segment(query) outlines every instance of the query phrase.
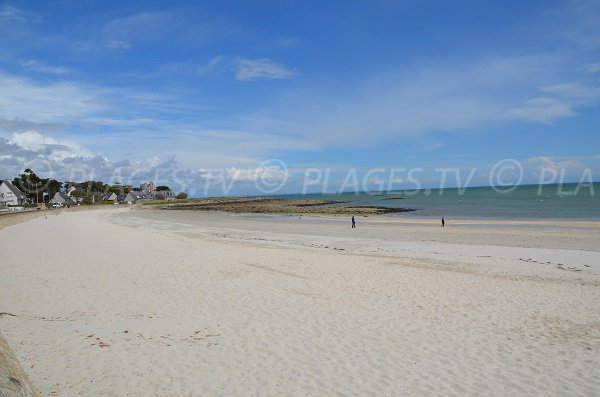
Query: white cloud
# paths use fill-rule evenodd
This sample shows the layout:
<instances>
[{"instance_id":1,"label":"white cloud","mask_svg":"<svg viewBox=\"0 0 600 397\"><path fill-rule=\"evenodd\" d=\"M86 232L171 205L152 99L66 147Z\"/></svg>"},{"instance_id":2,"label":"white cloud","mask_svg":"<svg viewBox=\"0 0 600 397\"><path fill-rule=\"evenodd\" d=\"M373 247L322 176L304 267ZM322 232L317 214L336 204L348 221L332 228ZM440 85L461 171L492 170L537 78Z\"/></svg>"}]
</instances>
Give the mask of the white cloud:
<instances>
[{"instance_id":1,"label":"white cloud","mask_svg":"<svg viewBox=\"0 0 600 397\"><path fill-rule=\"evenodd\" d=\"M546 156L539 156L527 159L524 162L527 173L534 177L535 183L560 183L568 181L576 181L580 180L586 169L591 169L596 168L597 172L598 163L593 157L589 158L575 158ZM596 167L590 167L591 164Z\"/></svg>"},{"instance_id":2,"label":"white cloud","mask_svg":"<svg viewBox=\"0 0 600 397\"><path fill-rule=\"evenodd\" d=\"M99 87L89 89L70 82L46 83L41 84L0 72L0 86L2 90L0 97L0 118L5 120L18 119L40 122L50 122L81 121L81 119L105 109L106 103L101 96L107 93Z\"/></svg>"},{"instance_id":3,"label":"white cloud","mask_svg":"<svg viewBox=\"0 0 600 397\"><path fill-rule=\"evenodd\" d=\"M282 124L274 125L262 119L253 120L254 128L243 128L248 120L236 116L221 120L212 120L214 124L231 125L230 129L217 129L204 127L197 119L198 106L185 100L185 95L177 92L145 92L124 87L117 88L82 85L70 82L40 83L0 72L0 86L2 90L0 97L0 136L10 137L14 133L32 132L58 134L84 144L91 148L122 158L135 157L141 152L164 157L165 153L177 153L180 160L188 167L218 167L245 166L265 157L269 150L307 147L308 140L300 137L285 138L276 128L281 129ZM14 142L46 144L64 144L64 142L41 141L39 136L30 136L31 141L25 141L25 137L11 137ZM190 122L181 122L180 118L192 118ZM137 143L131 146L132 139ZM151 117L139 117L147 114Z\"/></svg>"},{"instance_id":4,"label":"white cloud","mask_svg":"<svg viewBox=\"0 0 600 397\"><path fill-rule=\"evenodd\" d=\"M580 83L569 83L565 84L560 84L549 86L540 87L540 91L546 93L564 97L568 98L586 100L594 100L600 98L600 87L596 86L597 85L592 86L584 85Z\"/></svg>"},{"instance_id":5,"label":"white cloud","mask_svg":"<svg viewBox=\"0 0 600 397\"><path fill-rule=\"evenodd\" d=\"M62 81L51 83L37 81L14 76L0 71L0 86L2 90L0 97L0 134L3 127L10 128L9 132L20 131L27 129L36 129L30 125L63 125L85 125L91 128L101 127L149 126L153 122L161 125L165 123L156 115L171 114L176 116L198 114L199 106L184 99L179 92L162 91L158 92L124 87L106 87L68 81ZM148 114L157 118L138 117L139 114Z\"/></svg>"},{"instance_id":6,"label":"white cloud","mask_svg":"<svg viewBox=\"0 0 600 397\"><path fill-rule=\"evenodd\" d=\"M227 180L237 181L254 182L260 180L265 180L275 182L283 181L288 177L288 173L282 169L271 167L241 168L231 167L226 169L225 170L225 176Z\"/></svg>"},{"instance_id":7,"label":"white cloud","mask_svg":"<svg viewBox=\"0 0 600 397\"><path fill-rule=\"evenodd\" d=\"M144 181L152 181L156 184L169 186L176 191L187 191L192 195L203 195L246 194L257 191L257 186L267 188L281 184L287 180L288 174L287 170L265 162L253 167L233 167L208 169L200 168L193 170L182 166L173 155L150 156L142 157L143 150L137 152L135 157L119 161L112 161L106 157L95 154L86 148L72 141L52 138L34 131L28 131L24 133L16 133L8 140L0 137L0 179L12 179L29 167L40 176L53 178L63 181L76 181L97 180L112 184L118 182L125 184L136 185Z\"/></svg>"},{"instance_id":8,"label":"white cloud","mask_svg":"<svg viewBox=\"0 0 600 397\"><path fill-rule=\"evenodd\" d=\"M545 123L561 118L574 116L574 107L578 102L564 98L540 99L538 89L549 76L544 67L549 61L547 57L530 56L523 58L498 58L440 66L436 65L421 65L380 73L364 81L325 90L315 86L297 90L294 95L284 96L270 108L270 114L279 119L281 126L270 127L288 132L286 139L312 143L306 148L329 147L336 145L373 145L391 137L406 137L409 144L434 131L451 131L459 133L466 133L482 126L501 123L514 119ZM253 129L255 124L246 122L246 128Z\"/></svg>"},{"instance_id":9,"label":"white cloud","mask_svg":"<svg viewBox=\"0 0 600 397\"><path fill-rule=\"evenodd\" d=\"M99 39L104 43L116 41L117 43L126 43L131 46L140 47L145 44L162 45L172 48L182 44L189 48L198 46L213 40L215 36L230 35L237 30L237 26L233 24L226 18L214 14L209 16L202 7L169 7L154 11L145 11L112 20L104 25L99 33Z\"/></svg>"},{"instance_id":10,"label":"white cloud","mask_svg":"<svg viewBox=\"0 0 600 397\"><path fill-rule=\"evenodd\" d=\"M534 98L527 100L521 105L510 109L506 112L506 116L510 119L515 119L548 124L560 119L572 117L576 115L574 108L592 104L600 100L600 88L594 83L589 84L577 83L561 83L563 84L545 85L540 87L539 90L544 96Z\"/></svg>"},{"instance_id":11,"label":"white cloud","mask_svg":"<svg viewBox=\"0 0 600 397\"><path fill-rule=\"evenodd\" d=\"M106 45L108 48L115 49L127 49L131 48L131 44L129 42L122 40L112 40Z\"/></svg>"},{"instance_id":12,"label":"white cloud","mask_svg":"<svg viewBox=\"0 0 600 397\"><path fill-rule=\"evenodd\" d=\"M128 159L123 161L113 162L107 158L93 153L85 147L71 141L51 138L34 131L29 131L24 133L15 134L8 140L0 137L0 178L13 178L28 168L32 168L39 176L54 178L63 181L83 181L92 179L112 183L116 181L128 184L135 184L144 181L152 180L161 184L168 184L174 188L185 190L184 185L199 177L192 172L181 167L172 156Z\"/></svg>"},{"instance_id":13,"label":"white cloud","mask_svg":"<svg viewBox=\"0 0 600 397\"><path fill-rule=\"evenodd\" d=\"M407 67L379 75L369 80L326 92L308 88L301 94L296 93L289 102L284 100L273 106L272 113L287 122L286 130L308 138L323 146L356 144L365 145L376 144L389 137L406 137L409 144L436 131L450 131L456 133L469 133L486 126L501 124L510 120L547 124L563 119L576 116L580 108L600 102L600 92L596 83L574 73L563 72L560 76L579 81L559 84L547 84L556 80L556 70L546 65L556 63L551 57L533 56L518 58L500 58L463 62L454 65Z\"/></svg>"},{"instance_id":14,"label":"white cloud","mask_svg":"<svg viewBox=\"0 0 600 397\"><path fill-rule=\"evenodd\" d=\"M289 170L279 159L243 167L203 168L190 169L183 167L173 155L139 157L144 150L137 152L138 156L119 161L113 161L103 156L95 154L78 144L68 140L52 138L34 131L24 133L16 134L9 140L0 137L0 178L13 178L27 168L32 168L39 176L55 178L62 181L73 181L100 180L106 183L118 182L134 185L147 181L168 185L176 191L188 191L192 196L261 193L277 192L280 187L287 192L301 191L305 171L302 167ZM588 168L596 175L600 169L599 156L583 157L566 157L538 156L520 161L524 172L523 183L579 181ZM376 185L387 184L392 176L389 169L382 168L371 173L365 168L358 171L359 181ZM352 167L346 164L331 168L330 163L323 168L332 169L333 174L327 185L335 191ZM488 183L490 170L493 164L473 164L478 172L469 185ZM425 173L416 175L421 182L439 183L439 175L435 176L434 167L426 169ZM400 185L407 180L404 175L396 175L392 182ZM465 165L461 171L462 176L469 175L472 169Z\"/></svg>"},{"instance_id":15,"label":"white cloud","mask_svg":"<svg viewBox=\"0 0 600 397\"><path fill-rule=\"evenodd\" d=\"M115 19L106 24L103 29L104 33L109 36L128 37L137 37L147 35L154 35L163 29L170 18L169 14L154 12L141 12L143 13L134 14L126 17Z\"/></svg>"},{"instance_id":16,"label":"white cloud","mask_svg":"<svg viewBox=\"0 0 600 397\"><path fill-rule=\"evenodd\" d=\"M44 73L61 75L71 72L68 68L60 66L59 67L55 66L50 66L38 61L34 60L28 60L30 61L23 62L22 65L24 67L31 70Z\"/></svg>"},{"instance_id":17,"label":"white cloud","mask_svg":"<svg viewBox=\"0 0 600 397\"><path fill-rule=\"evenodd\" d=\"M596 73L600 72L600 63L591 63L593 64L588 64L584 66L584 70L585 70L590 73Z\"/></svg>"},{"instance_id":18,"label":"white cloud","mask_svg":"<svg viewBox=\"0 0 600 397\"><path fill-rule=\"evenodd\" d=\"M27 131L22 133L13 133L11 138L8 142L9 144L16 145L28 151L45 151L45 149L52 149L45 152L48 159L59 161L72 157L93 157L89 150L74 142L66 140L59 140L45 136L36 131Z\"/></svg>"},{"instance_id":19,"label":"white cloud","mask_svg":"<svg viewBox=\"0 0 600 397\"><path fill-rule=\"evenodd\" d=\"M548 156L537 156L526 160L530 165L537 169L544 169L561 170L565 169L580 170L584 168L584 166L581 161L577 159L565 158L559 158Z\"/></svg>"},{"instance_id":20,"label":"white cloud","mask_svg":"<svg viewBox=\"0 0 600 397\"><path fill-rule=\"evenodd\" d=\"M506 113L506 117L510 119L522 120L547 124L551 123L559 119L576 116L576 114L569 105L560 101L551 98L539 97L525 101L524 105L510 109Z\"/></svg>"},{"instance_id":21,"label":"white cloud","mask_svg":"<svg viewBox=\"0 0 600 397\"><path fill-rule=\"evenodd\" d=\"M15 7L11 6L7 4L4 4L0 5L0 19L6 19L20 21L25 21L25 16L23 12L19 9Z\"/></svg>"},{"instance_id":22,"label":"white cloud","mask_svg":"<svg viewBox=\"0 0 600 397\"><path fill-rule=\"evenodd\" d=\"M283 65L267 59L238 59L234 62L235 78L243 81L248 80L250 81L263 78L266 79L292 79L297 73Z\"/></svg>"}]
</instances>

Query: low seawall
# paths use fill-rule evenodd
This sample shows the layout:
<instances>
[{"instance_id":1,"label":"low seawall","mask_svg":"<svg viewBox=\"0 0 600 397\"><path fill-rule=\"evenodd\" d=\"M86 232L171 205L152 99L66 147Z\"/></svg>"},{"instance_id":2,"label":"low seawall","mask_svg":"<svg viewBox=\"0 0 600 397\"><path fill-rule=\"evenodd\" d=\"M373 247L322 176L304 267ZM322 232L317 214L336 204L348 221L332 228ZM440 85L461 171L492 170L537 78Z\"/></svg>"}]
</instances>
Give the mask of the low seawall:
<instances>
[{"instance_id":1,"label":"low seawall","mask_svg":"<svg viewBox=\"0 0 600 397\"><path fill-rule=\"evenodd\" d=\"M6 341L0 332L0 397L41 397L41 394L34 388L25 372L22 368L7 342Z\"/></svg>"}]
</instances>

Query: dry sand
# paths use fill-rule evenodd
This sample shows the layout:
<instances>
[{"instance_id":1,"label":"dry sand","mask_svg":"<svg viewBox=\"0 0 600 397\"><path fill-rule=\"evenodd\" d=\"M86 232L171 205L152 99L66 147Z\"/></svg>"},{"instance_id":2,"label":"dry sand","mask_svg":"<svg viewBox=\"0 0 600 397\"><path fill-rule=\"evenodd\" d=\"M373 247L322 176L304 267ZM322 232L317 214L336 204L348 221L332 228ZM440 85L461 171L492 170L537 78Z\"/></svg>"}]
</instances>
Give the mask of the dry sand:
<instances>
[{"instance_id":1,"label":"dry sand","mask_svg":"<svg viewBox=\"0 0 600 397\"><path fill-rule=\"evenodd\" d=\"M34 383L47 396L257 396L544 395L599 395L600 387L600 225L596 222L500 222L451 220L443 231L435 221L398 218L357 218L358 229L350 229L348 217L264 216L178 211L107 210L64 212L57 216L40 217L0 230L0 311L13 314L0 316L0 328Z\"/></svg>"},{"instance_id":2,"label":"dry sand","mask_svg":"<svg viewBox=\"0 0 600 397\"><path fill-rule=\"evenodd\" d=\"M29 210L27 211L5 212L0 212L0 230L9 226L24 222L30 219L34 218L38 216L44 216L44 210L35 211L37 210Z\"/></svg>"}]
</instances>

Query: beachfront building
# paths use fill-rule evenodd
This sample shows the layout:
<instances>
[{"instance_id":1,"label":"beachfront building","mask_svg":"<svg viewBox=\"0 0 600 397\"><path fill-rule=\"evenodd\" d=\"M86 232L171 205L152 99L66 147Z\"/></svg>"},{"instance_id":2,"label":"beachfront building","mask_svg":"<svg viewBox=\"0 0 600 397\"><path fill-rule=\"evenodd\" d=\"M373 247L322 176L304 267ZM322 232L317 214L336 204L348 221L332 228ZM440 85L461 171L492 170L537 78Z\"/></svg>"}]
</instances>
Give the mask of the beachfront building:
<instances>
[{"instance_id":1,"label":"beachfront building","mask_svg":"<svg viewBox=\"0 0 600 397\"><path fill-rule=\"evenodd\" d=\"M103 193L98 196L98 201L112 201L115 203L117 203L118 199L118 197L116 193L112 192L105 192L107 193Z\"/></svg>"},{"instance_id":2,"label":"beachfront building","mask_svg":"<svg viewBox=\"0 0 600 397\"><path fill-rule=\"evenodd\" d=\"M15 186L11 182L7 180L2 180L0 183L0 206L18 206L26 204L27 198L24 193L23 193Z\"/></svg>"},{"instance_id":3,"label":"beachfront building","mask_svg":"<svg viewBox=\"0 0 600 397\"><path fill-rule=\"evenodd\" d=\"M155 193L155 199L162 200L172 200L176 199L176 192L175 192L171 190L160 190Z\"/></svg>"},{"instance_id":4,"label":"beachfront building","mask_svg":"<svg viewBox=\"0 0 600 397\"><path fill-rule=\"evenodd\" d=\"M58 203L62 205L63 206L70 206L75 204L74 200L66 193L64 192L56 192L52 200L54 203Z\"/></svg>"},{"instance_id":5,"label":"beachfront building","mask_svg":"<svg viewBox=\"0 0 600 397\"><path fill-rule=\"evenodd\" d=\"M148 192L150 196L154 195L155 191L156 193L156 188L153 182L150 182L146 183L142 183L140 186L140 190L144 192Z\"/></svg>"},{"instance_id":6,"label":"beachfront building","mask_svg":"<svg viewBox=\"0 0 600 397\"><path fill-rule=\"evenodd\" d=\"M147 192L141 191L130 191L125 197L123 201L129 204L132 204L142 200L147 200L151 199L151 198Z\"/></svg>"},{"instance_id":7,"label":"beachfront building","mask_svg":"<svg viewBox=\"0 0 600 397\"><path fill-rule=\"evenodd\" d=\"M72 198L72 194L75 193L84 194L86 193L84 189L80 188L81 187L71 186L67 185L65 190L67 195Z\"/></svg>"}]
</instances>

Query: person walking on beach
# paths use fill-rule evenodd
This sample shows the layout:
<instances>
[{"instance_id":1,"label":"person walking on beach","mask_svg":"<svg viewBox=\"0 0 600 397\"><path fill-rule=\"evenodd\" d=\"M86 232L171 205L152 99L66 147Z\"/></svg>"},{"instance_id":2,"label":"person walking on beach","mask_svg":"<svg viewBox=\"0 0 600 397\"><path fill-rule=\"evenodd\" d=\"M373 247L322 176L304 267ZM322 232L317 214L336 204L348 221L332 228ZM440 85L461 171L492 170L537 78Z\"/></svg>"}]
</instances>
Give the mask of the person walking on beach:
<instances>
[{"instance_id":1,"label":"person walking on beach","mask_svg":"<svg viewBox=\"0 0 600 397\"><path fill-rule=\"evenodd\" d=\"M443 216L441 219L441 227L444 228L445 228L445 220Z\"/></svg>"},{"instance_id":2,"label":"person walking on beach","mask_svg":"<svg viewBox=\"0 0 600 397\"><path fill-rule=\"evenodd\" d=\"M355 218L356 217L352 216L352 228L355 228L356 227Z\"/></svg>"}]
</instances>

